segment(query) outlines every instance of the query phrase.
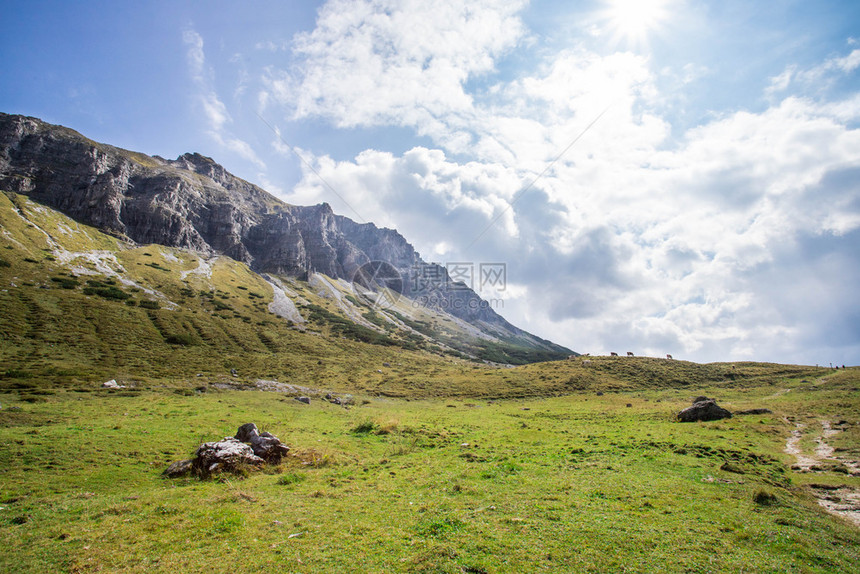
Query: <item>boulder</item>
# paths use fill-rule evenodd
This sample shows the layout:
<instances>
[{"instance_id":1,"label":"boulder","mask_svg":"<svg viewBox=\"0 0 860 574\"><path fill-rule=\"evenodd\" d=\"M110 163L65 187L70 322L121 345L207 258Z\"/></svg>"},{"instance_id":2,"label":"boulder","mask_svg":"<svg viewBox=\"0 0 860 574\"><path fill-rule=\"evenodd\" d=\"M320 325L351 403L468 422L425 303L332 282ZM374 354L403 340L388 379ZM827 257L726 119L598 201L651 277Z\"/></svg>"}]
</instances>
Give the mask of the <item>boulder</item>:
<instances>
[{"instance_id":1,"label":"boulder","mask_svg":"<svg viewBox=\"0 0 860 574\"><path fill-rule=\"evenodd\" d=\"M255 424L247 423L239 427L235 436L218 441L201 444L195 452L195 458L173 462L163 473L168 478L180 477L192 473L204 479L217 472L238 472L251 469L257 469L268 463L278 464L290 449L275 436L267 432L259 432Z\"/></svg>"},{"instance_id":2,"label":"boulder","mask_svg":"<svg viewBox=\"0 0 860 574\"><path fill-rule=\"evenodd\" d=\"M732 414L727 410L717 405L715 400L704 397L697 397L692 406L686 408L679 412L678 417L679 421L684 422L709 421L731 418Z\"/></svg>"},{"instance_id":3,"label":"boulder","mask_svg":"<svg viewBox=\"0 0 860 574\"><path fill-rule=\"evenodd\" d=\"M284 444L275 436L267 432L260 433L254 423L247 423L239 427L239 428L234 438L244 443L250 443L253 453L268 463L272 463L277 464L290 450L288 446Z\"/></svg>"},{"instance_id":4,"label":"boulder","mask_svg":"<svg viewBox=\"0 0 860 574\"><path fill-rule=\"evenodd\" d=\"M305 396L300 396L302 397L295 397L295 400L302 403L306 404L310 404L310 398Z\"/></svg>"},{"instance_id":5,"label":"boulder","mask_svg":"<svg viewBox=\"0 0 860 574\"><path fill-rule=\"evenodd\" d=\"M116 380L112 379L108 381L107 381L102 384L102 388L117 389L125 388L125 386L121 385L118 384Z\"/></svg>"},{"instance_id":6,"label":"boulder","mask_svg":"<svg viewBox=\"0 0 860 574\"><path fill-rule=\"evenodd\" d=\"M254 423L247 423L242 425L238 428L237 432L234 438L242 442L249 443L251 442L253 437L258 437L259 433L258 429Z\"/></svg>"},{"instance_id":7,"label":"boulder","mask_svg":"<svg viewBox=\"0 0 860 574\"><path fill-rule=\"evenodd\" d=\"M249 468L258 468L265 464L265 460L254 454L252 447L232 437L227 437L220 441L204 443L197 449L193 463L193 469L199 476L206 477L217 472L234 472Z\"/></svg>"}]
</instances>

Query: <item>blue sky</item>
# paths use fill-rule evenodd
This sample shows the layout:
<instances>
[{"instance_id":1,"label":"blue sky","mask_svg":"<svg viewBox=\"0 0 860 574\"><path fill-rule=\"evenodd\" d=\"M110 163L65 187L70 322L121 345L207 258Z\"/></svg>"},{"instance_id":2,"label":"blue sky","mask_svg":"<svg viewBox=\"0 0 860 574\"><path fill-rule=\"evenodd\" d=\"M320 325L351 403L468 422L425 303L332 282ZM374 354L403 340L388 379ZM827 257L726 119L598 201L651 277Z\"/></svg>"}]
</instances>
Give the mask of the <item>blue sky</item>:
<instances>
[{"instance_id":1,"label":"blue sky","mask_svg":"<svg viewBox=\"0 0 860 574\"><path fill-rule=\"evenodd\" d=\"M173 2L2 2L0 111L31 115L76 129L93 139L168 158L193 150L215 158L229 170L295 204L329 202L337 213L397 229L431 262L506 262L509 281L504 292L482 292L513 323L584 353L632 352L704 361L749 359L812 364L860 364L860 6L857 2L637 0L553 1L549 0L389 1Z\"/></svg>"}]
</instances>

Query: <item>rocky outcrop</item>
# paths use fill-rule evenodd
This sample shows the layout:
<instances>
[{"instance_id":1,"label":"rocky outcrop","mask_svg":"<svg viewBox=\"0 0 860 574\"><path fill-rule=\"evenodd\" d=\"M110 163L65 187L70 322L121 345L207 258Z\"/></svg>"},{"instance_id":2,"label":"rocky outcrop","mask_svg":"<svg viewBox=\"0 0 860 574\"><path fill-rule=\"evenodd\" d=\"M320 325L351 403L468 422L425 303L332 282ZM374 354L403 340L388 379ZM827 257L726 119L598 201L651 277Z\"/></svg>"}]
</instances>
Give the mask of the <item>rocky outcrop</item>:
<instances>
[{"instance_id":1,"label":"rocky outcrop","mask_svg":"<svg viewBox=\"0 0 860 574\"><path fill-rule=\"evenodd\" d=\"M223 440L201 444L196 451L192 464L192 469L198 476L207 477L218 472L238 472L250 468L254 469L262 467L266 462L254 454L252 447L232 437L228 437Z\"/></svg>"},{"instance_id":2,"label":"rocky outcrop","mask_svg":"<svg viewBox=\"0 0 860 574\"><path fill-rule=\"evenodd\" d=\"M260 433L254 423L247 423L239 427L239 428L234 438L244 443L249 443L252 449L253 454L267 462L277 464L290 450L288 446L284 444L276 437L268 432L264 432Z\"/></svg>"},{"instance_id":3,"label":"rocky outcrop","mask_svg":"<svg viewBox=\"0 0 860 574\"><path fill-rule=\"evenodd\" d=\"M503 319L467 285L453 283L444 268L428 266L408 242L394 229L381 229L371 223L358 223L334 213L328 204L305 207L288 205L257 186L232 175L210 158L190 152L172 161L95 142L68 128L48 124L34 118L0 113L0 189L25 194L34 200L65 213L76 220L140 244L158 244L192 250L209 255L222 254L245 263L257 272L291 276L306 280L313 272L351 281L360 267L370 261L385 261L402 276L403 293L434 310L446 312L478 328L487 337L496 337L525 346L569 354L569 351L521 331ZM411 279L425 267L429 267L438 280L430 284L416 284Z\"/></svg>"},{"instance_id":4,"label":"rocky outcrop","mask_svg":"<svg viewBox=\"0 0 860 574\"><path fill-rule=\"evenodd\" d=\"M678 420L682 422L710 421L733 417L731 412L717 405L716 400L701 396L695 399L692 405L679 412L678 416Z\"/></svg>"},{"instance_id":5,"label":"rocky outcrop","mask_svg":"<svg viewBox=\"0 0 860 574\"><path fill-rule=\"evenodd\" d=\"M260 433L254 423L247 423L239 427L235 437L226 437L222 440L204 443L197 448L194 458L177 461L168 466L163 475L169 478L177 478L193 474L201 478L207 478L217 473L230 472L234 473L258 469L267 464L278 464L290 449L271 433L266 432Z\"/></svg>"}]
</instances>

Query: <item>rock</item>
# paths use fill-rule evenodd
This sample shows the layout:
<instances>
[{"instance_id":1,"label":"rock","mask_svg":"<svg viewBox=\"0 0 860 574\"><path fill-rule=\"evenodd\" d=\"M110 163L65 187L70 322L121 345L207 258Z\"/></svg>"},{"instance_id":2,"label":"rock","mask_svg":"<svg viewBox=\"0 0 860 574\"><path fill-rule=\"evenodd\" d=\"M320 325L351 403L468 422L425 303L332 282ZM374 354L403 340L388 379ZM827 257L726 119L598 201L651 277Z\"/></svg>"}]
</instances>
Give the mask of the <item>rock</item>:
<instances>
[{"instance_id":1,"label":"rock","mask_svg":"<svg viewBox=\"0 0 860 574\"><path fill-rule=\"evenodd\" d=\"M172 463L163 473L166 477L173 478L184 476L192 472L203 479L217 472L237 472L251 468L256 469L267 463L277 463L289 452L289 448L273 435L267 432L260 433L254 423L247 423L239 427L235 437L227 437L220 441L201 444L196 451L194 459L183 460Z\"/></svg>"},{"instance_id":2,"label":"rock","mask_svg":"<svg viewBox=\"0 0 860 574\"><path fill-rule=\"evenodd\" d=\"M252 442L252 448L257 456L261 457L268 463L272 463L276 464L280 462L283 457L287 455L290 449L287 445L283 444L277 437L267 432L262 432L257 440Z\"/></svg>"},{"instance_id":3,"label":"rock","mask_svg":"<svg viewBox=\"0 0 860 574\"><path fill-rule=\"evenodd\" d=\"M706 401L710 399L709 398L705 396L697 396L697 397L693 399L692 403L694 404L700 402Z\"/></svg>"},{"instance_id":4,"label":"rock","mask_svg":"<svg viewBox=\"0 0 860 574\"><path fill-rule=\"evenodd\" d=\"M302 403L306 404L310 404L310 398L305 396L300 396L302 397L295 397L295 400Z\"/></svg>"},{"instance_id":5,"label":"rock","mask_svg":"<svg viewBox=\"0 0 860 574\"><path fill-rule=\"evenodd\" d=\"M267 462L277 464L290 450L288 446L284 444L276 437L270 433L266 432L260 433L254 423L247 423L239 427L239 428L234 438L244 443L250 443L253 453Z\"/></svg>"},{"instance_id":6,"label":"rock","mask_svg":"<svg viewBox=\"0 0 860 574\"><path fill-rule=\"evenodd\" d=\"M768 414L772 414L772 410L765 408L753 408L755 409L750 409L742 411L738 411L733 414L737 415L755 415Z\"/></svg>"},{"instance_id":7,"label":"rock","mask_svg":"<svg viewBox=\"0 0 860 574\"><path fill-rule=\"evenodd\" d=\"M197 449L193 463L194 472L202 477L207 477L217 472L235 472L250 468L258 468L266 463L263 459L255 455L252 447L232 437L227 437L220 441L204 443Z\"/></svg>"},{"instance_id":8,"label":"rock","mask_svg":"<svg viewBox=\"0 0 860 574\"><path fill-rule=\"evenodd\" d=\"M187 459L174 462L164 471L164 475L169 478L177 478L185 476L192 472L194 460L192 459Z\"/></svg>"},{"instance_id":9,"label":"rock","mask_svg":"<svg viewBox=\"0 0 860 574\"><path fill-rule=\"evenodd\" d=\"M346 407L355 403L352 395L345 395L341 397L328 393L324 396L324 400L334 404Z\"/></svg>"},{"instance_id":10,"label":"rock","mask_svg":"<svg viewBox=\"0 0 860 574\"><path fill-rule=\"evenodd\" d=\"M247 423L242 425L238 428L237 432L234 438L242 442L250 443L254 437L259 437L259 433L258 429L254 423Z\"/></svg>"},{"instance_id":11,"label":"rock","mask_svg":"<svg viewBox=\"0 0 860 574\"><path fill-rule=\"evenodd\" d=\"M384 362L382 366L386 368L390 368L391 366L391 364L387 362Z\"/></svg>"},{"instance_id":12,"label":"rock","mask_svg":"<svg viewBox=\"0 0 860 574\"><path fill-rule=\"evenodd\" d=\"M605 394L601 391L600 391L596 393L596 396L602 396Z\"/></svg>"},{"instance_id":13,"label":"rock","mask_svg":"<svg viewBox=\"0 0 860 574\"><path fill-rule=\"evenodd\" d=\"M125 388L125 386L123 385L119 385L114 379L110 379L112 380L107 381L102 384L102 388L118 389Z\"/></svg>"},{"instance_id":14,"label":"rock","mask_svg":"<svg viewBox=\"0 0 860 574\"><path fill-rule=\"evenodd\" d=\"M238 373L236 369L234 368L232 369L231 370L231 375L234 377L238 377Z\"/></svg>"},{"instance_id":15,"label":"rock","mask_svg":"<svg viewBox=\"0 0 860 574\"><path fill-rule=\"evenodd\" d=\"M698 397L693 405L679 412L678 419L682 422L709 421L727 418L731 418L732 414L727 410L717 405L715 400L704 397Z\"/></svg>"}]
</instances>

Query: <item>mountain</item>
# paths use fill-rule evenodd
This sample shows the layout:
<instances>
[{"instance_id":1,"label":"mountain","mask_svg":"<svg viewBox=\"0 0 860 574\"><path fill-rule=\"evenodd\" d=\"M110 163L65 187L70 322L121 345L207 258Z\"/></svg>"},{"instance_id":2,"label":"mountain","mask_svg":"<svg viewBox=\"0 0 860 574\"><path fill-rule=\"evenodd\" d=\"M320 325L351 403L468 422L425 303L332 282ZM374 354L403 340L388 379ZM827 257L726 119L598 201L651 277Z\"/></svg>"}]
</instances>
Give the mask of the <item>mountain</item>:
<instances>
[{"instance_id":1,"label":"mountain","mask_svg":"<svg viewBox=\"0 0 860 574\"><path fill-rule=\"evenodd\" d=\"M212 159L190 152L172 161L95 142L68 128L49 124L34 118L0 113L0 191L22 196L136 247L155 244L186 251L203 259L225 255L274 283L283 277L310 285L326 285L332 299L340 303L331 311L364 328L383 333L388 322L433 341L449 351L493 361L520 363L559 358L572 354L570 350L530 334L510 324L466 285L453 281L444 267L426 263L408 242L395 230L380 228L371 223L359 223L333 213L329 205L297 206L286 204L259 187L230 174ZM419 308L459 328L444 333L412 312ZM347 297L361 307L358 312L342 302ZM363 316L369 311L382 317L375 323ZM435 281L414 281L417 276L432 276ZM290 299L283 290L278 296Z\"/></svg>"}]
</instances>

